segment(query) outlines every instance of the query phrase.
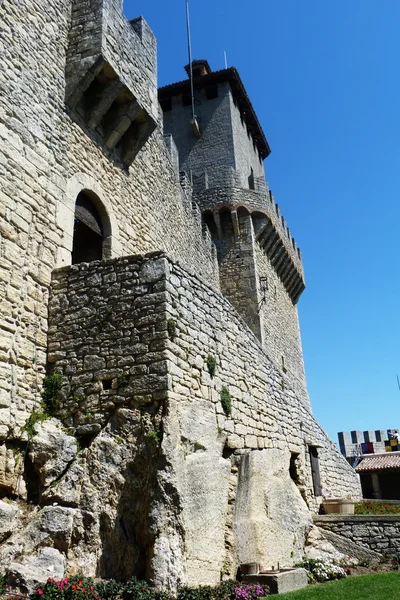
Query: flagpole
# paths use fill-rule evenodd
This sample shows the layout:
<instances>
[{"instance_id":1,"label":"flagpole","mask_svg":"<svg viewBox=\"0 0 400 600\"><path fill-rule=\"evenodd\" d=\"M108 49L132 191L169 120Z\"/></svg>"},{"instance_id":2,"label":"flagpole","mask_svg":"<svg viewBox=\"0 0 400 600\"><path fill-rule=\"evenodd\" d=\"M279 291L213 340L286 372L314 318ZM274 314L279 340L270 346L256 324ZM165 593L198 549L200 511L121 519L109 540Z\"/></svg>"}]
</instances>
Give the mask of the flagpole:
<instances>
[{"instance_id":1,"label":"flagpole","mask_svg":"<svg viewBox=\"0 0 400 600\"><path fill-rule=\"evenodd\" d=\"M188 47L189 65L189 73L191 89L192 118L193 121L195 121L195 106L194 93L193 72L192 57L191 40L190 21L189 4L189 0L186 0L186 10L187 32Z\"/></svg>"}]
</instances>

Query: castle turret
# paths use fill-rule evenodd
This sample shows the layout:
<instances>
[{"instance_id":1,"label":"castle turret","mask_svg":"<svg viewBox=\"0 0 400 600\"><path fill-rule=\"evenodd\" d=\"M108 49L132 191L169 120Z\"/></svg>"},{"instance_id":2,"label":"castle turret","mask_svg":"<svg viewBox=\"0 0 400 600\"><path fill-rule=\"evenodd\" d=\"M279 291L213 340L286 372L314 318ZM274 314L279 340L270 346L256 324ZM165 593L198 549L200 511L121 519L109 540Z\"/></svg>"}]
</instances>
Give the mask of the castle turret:
<instances>
[{"instance_id":1,"label":"castle turret","mask_svg":"<svg viewBox=\"0 0 400 600\"><path fill-rule=\"evenodd\" d=\"M194 91L194 116L192 112L191 88L189 79L159 89L159 98L164 114L164 132L173 136L179 152L180 170L186 172L193 184L194 199L201 207L204 224L208 227L218 251L221 289L263 344L273 354L284 372L292 362L286 358L292 345L284 340L282 316L296 314L289 328L294 333L298 327L295 306L305 286L301 254L266 183L263 161L271 152L268 142L237 70L233 67L213 72L206 60L195 60L192 64ZM301 345L299 340L297 355L298 368L302 371ZM200 135L196 135L192 128L195 120ZM190 77L190 68L186 65L185 69Z\"/></svg>"}]
</instances>

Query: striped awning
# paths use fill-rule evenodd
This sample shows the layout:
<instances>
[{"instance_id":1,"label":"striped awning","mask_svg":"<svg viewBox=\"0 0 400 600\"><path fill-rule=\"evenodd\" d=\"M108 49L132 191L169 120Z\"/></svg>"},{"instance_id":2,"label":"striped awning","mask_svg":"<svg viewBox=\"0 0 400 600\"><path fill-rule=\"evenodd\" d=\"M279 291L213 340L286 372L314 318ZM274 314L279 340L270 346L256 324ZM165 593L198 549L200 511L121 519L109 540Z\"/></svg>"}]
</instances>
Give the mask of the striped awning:
<instances>
[{"instance_id":1,"label":"striped awning","mask_svg":"<svg viewBox=\"0 0 400 600\"><path fill-rule=\"evenodd\" d=\"M358 472L371 471L381 470L400 469L400 453L398 454L389 453L386 455L376 456L372 455L367 457L362 458L362 459L355 469L357 473Z\"/></svg>"}]
</instances>

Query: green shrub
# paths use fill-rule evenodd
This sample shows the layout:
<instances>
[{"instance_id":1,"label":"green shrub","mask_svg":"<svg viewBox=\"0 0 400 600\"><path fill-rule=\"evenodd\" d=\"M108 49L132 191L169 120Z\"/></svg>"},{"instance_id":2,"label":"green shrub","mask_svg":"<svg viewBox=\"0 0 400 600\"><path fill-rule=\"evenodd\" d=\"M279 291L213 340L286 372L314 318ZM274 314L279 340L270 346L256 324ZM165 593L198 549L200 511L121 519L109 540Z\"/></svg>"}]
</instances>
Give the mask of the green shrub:
<instances>
[{"instance_id":1,"label":"green shrub","mask_svg":"<svg viewBox=\"0 0 400 600\"><path fill-rule=\"evenodd\" d=\"M124 587L123 584L112 579L96 583L95 586L96 593L99 595L102 600L113 600L118 597Z\"/></svg>"},{"instance_id":2,"label":"green shrub","mask_svg":"<svg viewBox=\"0 0 400 600\"><path fill-rule=\"evenodd\" d=\"M37 432L35 428L36 425L46 420L50 416L41 410L34 410L28 418L22 428L22 431L24 431L29 435L27 436L33 437Z\"/></svg>"},{"instance_id":3,"label":"green shrub","mask_svg":"<svg viewBox=\"0 0 400 600\"><path fill-rule=\"evenodd\" d=\"M188 587L184 586L179 589L177 595L177 600L213 600L213 593L214 589L209 586L200 586L196 588L192 587Z\"/></svg>"},{"instance_id":4,"label":"green shrub","mask_svg":"<svg viewBox=\"0 0 400 600\"><path fill-rule=\"evenodd\" d=\"M230 581L221 582L217 587L204 586L200 586L196 588L188 587L183 587L178 590L177 600L255 600L262 596L266 596L266 591L258 584L246 584L238 583L237 581L229 580Z\"/></svg>"},{"instance_id":5,"label":"green shrub","mask_svg":"<svg viewBox=\"0 0 400 600\"><path fill-rule=\"evenodd\" d=\"M232 405L231 396L229 390L226 386L223 386L220 393L220 398L222 407L226 415L229 416L231 413Z\"/></svg>"},{"instance_id":6,"label":"green shrub","mask_svg":"<svg viewBox=\"0 0 400 600\"><path fill-rule=\"evenodd\" d=\"M62 386L62 376L57 373L45 377L43 383L43 389L42 393L43 407L46 412L50 415L53 415L58 409L60 405L60 398L59 398Z\"/></svg>"},{"instance_id":7,"label":"green shrub","mask_svg":"<svg viewBox=\"0 0 400 600\"><path fill-rule=\"evenodd\" d=\"M172 341L175 339L176 335L176 323L174 319L170 318L167 322L167 328L168 334L169 336Z\"/></svg>"},{"instance_id":8,"label":"green shrub","mask_svg":"<svg viewBox=\"0 0 400 600\"><path fill-rule=\"evenodd\" d=\"M147 438L157 443L159 443L161 440L161 432L159 431L150 431L148 434Z\"/></svg>"},{"instance_id":9,"label":"green shrub","mask_svg":"<svg viewBox=\"0 0 400 600\"><path fill-rule=\"evenodd\" d=\"M146 581L142 581L133 577L124 585L122 592L122 600L154 600L154 592Z\"/></svg>"},{"instance_id":10,"label":"green shrub","mask_svg":"<svg viewBox=\"0 0 400 600\"><path fill-rule=\"evenodd\" d=\"M214 377L216 370L216 360L214 356L210 354L209 354L207 358L207 368L209 373L212 379Z\"/></svg>"},{"instance_id":11,"label":"green shrub","mask_svg":"<svg viewBox=\"0 0 400 600\"><path fill-rule=\"evenodd\" d=\"M0 596L4 595L6 591L6 581L4 576L0 575Z\"/></svg>"},{"instance_id":12,"label":"green shrub","mask_svg":"<svg viewBox=\"0 0 400 600\"><path fill-rule=\"evenodd\" d=\"M35 592L30 596L30 600L174 600L171 594L155 590L146 582L133 577L124 584L113 580L100 581L96 583L90 578L86 578L81 575L78 575L58 581L50 578L46 583L37 587ZM266 595L265 590L258 584L242 584L232 580L223 582L215 587L208 586L190 587L183 587L178 590L176 600L255 600ZM4 578L0 578L0 594L5 592Z\"/></svg>"}]
</instances>

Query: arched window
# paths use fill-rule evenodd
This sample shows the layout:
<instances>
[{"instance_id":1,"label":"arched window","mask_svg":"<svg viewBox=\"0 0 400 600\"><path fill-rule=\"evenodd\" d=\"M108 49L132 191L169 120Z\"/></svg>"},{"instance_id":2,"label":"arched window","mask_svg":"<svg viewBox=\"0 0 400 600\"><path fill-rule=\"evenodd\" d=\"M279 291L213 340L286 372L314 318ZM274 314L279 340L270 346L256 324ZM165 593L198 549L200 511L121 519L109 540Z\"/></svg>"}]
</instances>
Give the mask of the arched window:
<instances>
[{"instance_id":1,"label":"arched window","mask_svg":"<svg viewBox=\"0 0 400 600\"><path fill-rule=\"evenodd\" d=\"M72 264L101 260L108 257L107 249L109 246L110 232L110 228L108 219L100 201L94 193L85 190L80 192L77 198L75 208L74 228L72 258Z\"/></svg>"}]
</instances>

